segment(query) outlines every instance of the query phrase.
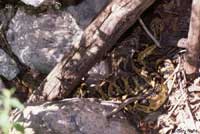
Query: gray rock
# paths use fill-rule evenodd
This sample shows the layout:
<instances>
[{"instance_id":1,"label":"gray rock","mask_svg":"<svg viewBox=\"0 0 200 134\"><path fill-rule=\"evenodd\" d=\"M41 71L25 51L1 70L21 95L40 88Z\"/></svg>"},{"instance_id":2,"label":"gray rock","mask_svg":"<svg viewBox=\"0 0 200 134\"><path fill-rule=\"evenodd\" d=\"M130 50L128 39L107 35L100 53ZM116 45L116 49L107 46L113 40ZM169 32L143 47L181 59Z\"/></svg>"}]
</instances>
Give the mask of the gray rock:
<instances>
[{"instance_id":1,"label":"gray rock","mask_svg":"<svg viewBox=\"0 0 200 134\"><path fill-rule=\"evenodd\" d=\"M0 22L2 29L1 28L2 31L7 30L9 23L9 22L15 14L16 10L14 6L7 4L4 8L0 9Z\"/></svg>"},{"instance_id":2,"label":"gray rock","mask_svg":"<svg viewBox=\"0 0 200 134\"><path fill-rule=\"evenodd\" d=\"M47 12L38 14L37 15L33 14L28 14L25 10L21 8L17 11L10 24L6 35L8 40L11 45L13 51L23 63L27 65L33 69L35 69L44 73L48 73L56 64L56 63L60 61L64 54L64 52L70 52L72 48L75 44L79 42L84 29L91 21L94 17L106 3L109 0L84 0L80 5L74 6L70 6L69 8L62 10L51 10ZM78 26L77 21L79 24Z\"/></svg>"},{"instance_id":3,"label":"gray rock","mask_svg":"<svg viewBox=\"0 0 200 134\"><path fill-rule=\"evenodd\" d=\"M34 7L38 7L45 4L46 5L52 5L57 1L53 0L20 0L23 2L28 5L30 5Z\"/></svg>"},{"instance_id":4,"label":"gray rock","mask_svg":"<svg viewBox=\"0 0 200 134\"><path fill-rule=\"evenodd\" d=\"M0 75L4 76L6 79L10 80L14 78L19 73L19 69L18 69L15 61L11 59L9 55L7 55L1 48L0 50Z\"/></svg>"},{"instance_id":5,"label":"gray rock","mask_svg":"<svg viewBox=\"0 0 200 134\"><path fill-rule=\"evenodd\" d=\"M40 6L45 0L20 0L23 2L28 5L30 5L36 7Z\"/></svg>"},{"instance_id":6,"label":"gray rock","mask_svg":"<svg viewBox=\"0 0 200 134\"><path fill-rule=\"evenodd\" d=\"M8 79L9 80L13 79L19 72L19 69L18 69L16 64L15 61L12 60L10 56L5 53L6 52L1 49L0 50L0 75ZM0 24L1 22L0 31L1 33L0 34L5 30L7 29L8 25L9 22L14 14L14 8L12 6L8 5L6 6L2 9L0 9ZM2 42L0 42L0 43L4 43ZM1 89L1 85L0 87Z\"/></svg>"},{"instance_id":7,"label":"gray rock","mask_svg":"<svg viewBox=\"0 0 200 134\"><path fill-rule=\"evenodd\" d=\"M79 4L75 6L69 6L71 7L67 8L67 11L69 11L78 23L80 27L84 29L84 28L88 26L89 24L93 19L99 12L103 7L107 5L110 0L82 0L84 1Z\"/></svg>"},{"instance_id":8,"label":"gray rock","mask_svg":"<svg viewBox=\"0 0 200 134\"><path fill-rule=\"evenodd\" d=\"M19 112L13 115L11 119L17 121L25 127L25 134L135 134L137 133L135 129L127 120L123 115L119 113L114 117L107 119L104 114L111 111L113 107L110 105L100 104L100 101L92 99L81 99L76 98L72 99L67 99L62 101L54 102L49 102L42 104L34 106L28 106L22 111L24 112ZM13 129L12 134L15 134L15 131Z\"/></svg>"},{"instance_id":9,"label":"gray rock","mask_svg":"<svg viewBox=\"0 0 200 134\"><path fill-rule=\"evenodd\" d=\"M64 52L69 52L71 49L73 44L77 43L80 39L82 32L81 30L75 22L75 21L69 13L63 11L57 11L45 13L38 15L34 15L26 14L25 10L19 9L9 25L9 29L7 33L7 38L11 46L13 51L23 63L32 68L40 71L44 73L48 73L56 64L56 63L60 61L64 54Z\"/></svg>"}]
</instances>

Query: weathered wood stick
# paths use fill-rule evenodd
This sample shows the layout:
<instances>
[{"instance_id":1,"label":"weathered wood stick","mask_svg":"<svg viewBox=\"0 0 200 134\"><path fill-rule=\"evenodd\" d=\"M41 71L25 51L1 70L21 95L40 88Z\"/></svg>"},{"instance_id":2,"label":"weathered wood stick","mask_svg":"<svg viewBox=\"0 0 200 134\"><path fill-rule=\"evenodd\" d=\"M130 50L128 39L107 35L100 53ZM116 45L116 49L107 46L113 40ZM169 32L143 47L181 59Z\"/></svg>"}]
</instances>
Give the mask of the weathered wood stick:
<instances>
[{"instance_id":1,"label":"weathered wood stick","mask_svg":"<svg viewBox=\"0 0 200 134\"><path fill-rule=\"evenodd\" d=\"M187 74L193 74L197 72L199 68L200 56L200 0L193 0L192 5L192 9L191 13L190 24L189 28L188 37L187 39L183 39L179 40L178 45L180 47L186 48L187 51L185 55L184 68Z\"/></svg>"},{"instance_id":2,"label":"weathered wood stick","mask_svg":"<svg viewBox=\"0 0 200 134\"><path fill-rule=\"evenodd\" d=\"M38 90L36 90L30 98L28 102L36 102L44 100L48 100L59 99L66 97L80 84L82 78L96 63L100 61L105 54L111 49L123 33L129 28L133 25L140 16L151 4L155 2L155 0L112 0L108 5L92 23L85 29L84 34L79 44L74 47L78 49L74 51L69 55L65 55L61 62L57 64L47 77L42 83Z\"/></svg>"}]
</instances>

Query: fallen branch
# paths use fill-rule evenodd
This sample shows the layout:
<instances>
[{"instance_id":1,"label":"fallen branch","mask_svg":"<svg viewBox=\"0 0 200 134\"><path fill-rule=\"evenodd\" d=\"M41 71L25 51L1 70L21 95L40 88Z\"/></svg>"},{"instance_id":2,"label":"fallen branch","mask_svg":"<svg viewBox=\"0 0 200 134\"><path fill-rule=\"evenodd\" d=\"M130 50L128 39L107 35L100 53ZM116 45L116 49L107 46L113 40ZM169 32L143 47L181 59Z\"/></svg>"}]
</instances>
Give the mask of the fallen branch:
<instances>
[{"instance_id":1,"label":"fallen branch","mask_svg":"<svg viewBox=\"0 0 200 134\"><path fill-rule=\"evenodd\" d=\"M96 63L100 61L105 54L111 49L123 33L129 28L133 25L140 16L155 0L112 0L108 5L94 21L87 27L81 40L79 44L75 46L76 50L69 55L65 55L61 62L56 65L56 66L42 83L38 90L36 90L30 98L28 102L36 102L44 100L48 100L59 99L66 97L73 92L76 87L80 84L81 80L85 75Z\"/></svg>"}]
</instances>

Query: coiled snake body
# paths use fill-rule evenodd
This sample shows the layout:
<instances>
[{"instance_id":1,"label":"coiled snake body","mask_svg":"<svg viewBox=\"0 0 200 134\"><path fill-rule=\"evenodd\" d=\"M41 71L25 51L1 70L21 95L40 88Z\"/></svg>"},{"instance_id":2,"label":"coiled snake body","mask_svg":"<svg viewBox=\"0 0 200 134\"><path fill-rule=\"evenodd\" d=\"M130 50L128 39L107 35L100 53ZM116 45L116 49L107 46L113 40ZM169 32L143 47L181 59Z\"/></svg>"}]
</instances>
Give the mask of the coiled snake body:
<instances>
[{"instance_id":1,"label":"coiled snake body","mask_svg":"<svg viewBox=\"0 0 200 134\"><path fill-rule=\"evenodd\" d=\"M167 86L163 83L164 80L158 72L159 71L152 70L151 68L147 67L147 63L144 62L144 59L150 55L155 50L155 46L150 46L143 51L139 53L137 58L119 58L117 62L117 68L123 70L119 73L110 75L107 77L98 81L97 83L93 84L92 88L89 90L95 91L94 95L95 94L96 94L100 95L98 96L106 100L110 100L113 99L123 101L128 98L131 97L135 98L135 100L131 105L127 106L128 109L137 110L147 113L158 110L164 103L166 101L168 94L167 95L168 90ZM84 83L83 83L81 88L78 89L83 91L83 87L87 89L88 91L88 85ZM158 60L154 60L154 66ZM142 60L142 64L137 62ZM145 56L143 55L146 54ZM128 71L125 70L127 69Z\"/></svg>"}]
</instances>

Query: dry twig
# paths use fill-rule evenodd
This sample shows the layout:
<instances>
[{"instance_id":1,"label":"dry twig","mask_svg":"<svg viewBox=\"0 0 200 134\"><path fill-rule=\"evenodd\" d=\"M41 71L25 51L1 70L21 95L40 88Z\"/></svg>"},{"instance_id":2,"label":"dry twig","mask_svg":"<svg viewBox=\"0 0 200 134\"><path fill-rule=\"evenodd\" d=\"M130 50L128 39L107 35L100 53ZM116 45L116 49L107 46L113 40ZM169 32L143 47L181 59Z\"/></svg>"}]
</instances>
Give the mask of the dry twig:
<instances>
[{"instance_id":1,"label":"dry twig","mask_svg":"<svg viewBox=\"0 0 200 134\"><path fill-rule=\"evenodd\" d=\"M157 47L161 48L161 46L159 42L151 33L146 26L141 18L138 19L140 24L149 37L150 37Z\"/></svg>"},{"instance_id":2,"label":"dry twig","mask_svg":"<svg viewBox=\"0 0 200 134\"><path fill-rule=\"evenodd\" d=\"M116 108L111 112L106 115L107 119L108 118L122 110L124 108L128 105L132 103L139 98L132 97L127 99Z\"/></svg>"}]
</instances>

